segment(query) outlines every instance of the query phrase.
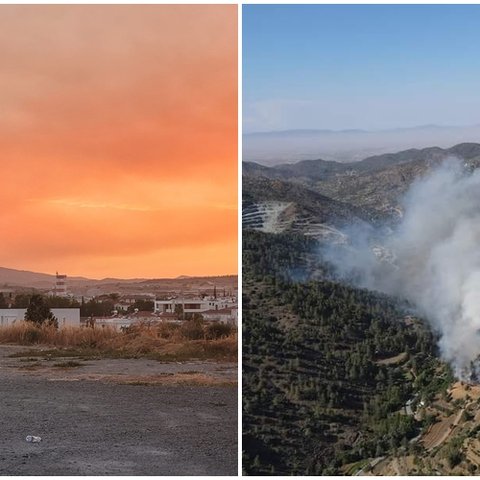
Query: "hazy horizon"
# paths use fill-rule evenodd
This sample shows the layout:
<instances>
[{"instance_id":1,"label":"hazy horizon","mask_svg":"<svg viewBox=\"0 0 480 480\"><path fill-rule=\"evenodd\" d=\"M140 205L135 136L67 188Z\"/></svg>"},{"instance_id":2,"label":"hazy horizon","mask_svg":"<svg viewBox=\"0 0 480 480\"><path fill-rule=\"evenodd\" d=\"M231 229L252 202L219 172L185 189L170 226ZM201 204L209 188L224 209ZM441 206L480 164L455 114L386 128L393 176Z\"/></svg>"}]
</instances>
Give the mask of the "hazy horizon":
<instances>
[{"instance_id":1,"label":"hazy horizon","mask_svg":"<svg viewBox=\"0 0 480 480\"><path fill-rule=\"evenodd\" d=\"M480 40L480 32L477 27L480 16L480 5L243 5L243 128L245 133L310 129L379 131L428 125L463 126L480 124L480 99L477 94L476 80L480 73L480 62L475 50Z\"/></svg>"},{"instance_id":2,"label":"hazy horizon","mask_svg":"<svg viewBox=\"0 0 480 480\"><path fill-rule=\"evenodd\" d=\"M243 136L252 136L260 134L274 134L279 133L302 132L344 133L382 133L396 131L403 131L408 130L412 131L416 130L429 128L436 129L451 129L474 128L480 127L480 122L479 124L463 125L452 125L430 124L407 126L401 126L385 129L378 128L378 129L357 128L353 129L340 129L318 128L301 128L279 129L265 130L243 131Z\"/></svg>"},{"instance_id":3,"label":"hazy horizon","mask_svg":"<svg viewBox=\"0 0 480 480\"><path fill-rule=\"evenodd\" d=\"M128 281L143 280L163 280L187 278L204 278L227 277L238 277L238 273L228 273L210 274L212 275L205 274L191 275L183 274L172 276L147 276L125 277L112 276L100 277L89 276L80 274L78 275L69 275L65 272L57 272L60 274L67 274L67 279L84 279L97 281L108 280L124 280ZM38 275L46 275L55 277L56 273L52 273L43 271L35 271L31 269L18 269L2 265L0 267L0 274L6 270L10 270L16 273L24 273Z\"/></svg>"},{"instance_id":4,"label":"hazy horizon","mask_svg":"<svg viewBox=\"0 0 480 480\"><path fill-rule=\"evenodd\" d=\"M414 128L401 128L389 130L367 131L347 131L299 130L260 132L243 135L243 161L251 161L267 166L271 166L283 163L293 163L303 160L314 160L319 159L343 162L352 162L359 161L371 156L397 152L415 148L419 149L433 147L448 148L460 143L480 143L480 124L466 127L457 127L425 126Z\"/></svg>"}]
</instances>

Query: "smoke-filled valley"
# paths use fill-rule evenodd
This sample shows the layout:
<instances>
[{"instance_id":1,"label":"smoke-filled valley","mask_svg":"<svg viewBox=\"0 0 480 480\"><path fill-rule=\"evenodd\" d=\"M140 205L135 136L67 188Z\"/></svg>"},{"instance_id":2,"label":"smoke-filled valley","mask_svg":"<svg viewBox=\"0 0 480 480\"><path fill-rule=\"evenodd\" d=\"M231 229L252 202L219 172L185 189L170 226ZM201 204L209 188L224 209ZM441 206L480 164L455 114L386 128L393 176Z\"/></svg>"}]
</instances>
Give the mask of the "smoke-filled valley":
<instances>
[{"instance_id":1,"label":"smoke-filled valley","mask_svg":"<svg viewBox=\"0 0 480 480\"><path fill-rule=\"evenodd\" d=\"M346 229L348 236L348 245L337 246L331 245L322 248L322 253L335 267L340 277L345 279L355 278L359 285L409 300L440 335L440 347L443 358L453 366L457 376L463 379L475 374L473 365L480 352L480 170L473 170L460 159L451 157L423 177L415 180L401 200L401 216L394 228L373 228L362 223Z\"/></svg>"},{"instance_id":2,"label":"smoke-filled valley","mask_svg":"<svg viewBox=\"0 0 480 480\"><path fill-rule=\"evenodd\" d=\"M480 352L480 265L480 144L462 144L446 149L434 147L372 157L350 164L313 160L269 168L251 163L244 164L243 192L244 382L244 464L246 473L366 474L450 473L472 473L480 457L480 440L476 436L480 419L477 399L480 395L476 362Z\"/></svg>"}]
</instances>

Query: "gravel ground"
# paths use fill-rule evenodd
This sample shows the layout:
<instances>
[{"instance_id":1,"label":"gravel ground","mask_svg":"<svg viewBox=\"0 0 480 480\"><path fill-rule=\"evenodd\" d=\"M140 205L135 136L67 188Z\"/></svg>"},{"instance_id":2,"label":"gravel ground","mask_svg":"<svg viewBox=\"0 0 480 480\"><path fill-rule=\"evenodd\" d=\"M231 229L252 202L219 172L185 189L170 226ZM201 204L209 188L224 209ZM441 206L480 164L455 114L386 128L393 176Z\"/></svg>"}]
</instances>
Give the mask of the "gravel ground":
<instances>
[{"instance_id":1,"label":"gravel ground","mask_svg":"<svg viewBox=\"0 0 480 480\"><path fill-rule=\"evenodd\" d=\"M42 367L36 370L25 371L21 359L8 358L9 354L24 348L0 346L1 421L0 438L0 474L5 475L237 475L237 388L230 386L128 385L108 380L104 372L112 372L115 378L123 371L140 375L143 360L104 360L89 362L87 366L62 372L59 377L58 369ZM162 374L166 371L200 371L225 376L226 372L233 376L236 366L204 363L163 364L149 361L148 375ZM88 380L79 373L85 368L89 375L102 374L99 380ZM42 437L41 443L29 443L24 439L28 434Z\"/></svg>"}]
</instances>

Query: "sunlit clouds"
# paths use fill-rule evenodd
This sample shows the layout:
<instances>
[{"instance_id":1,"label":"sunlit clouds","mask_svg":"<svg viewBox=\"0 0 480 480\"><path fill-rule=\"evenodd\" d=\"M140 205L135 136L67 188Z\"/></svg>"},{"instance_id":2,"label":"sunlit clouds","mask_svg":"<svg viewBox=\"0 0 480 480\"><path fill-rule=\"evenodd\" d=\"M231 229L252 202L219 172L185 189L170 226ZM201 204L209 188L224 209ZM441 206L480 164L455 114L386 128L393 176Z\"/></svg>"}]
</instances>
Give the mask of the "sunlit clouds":
<instances>
[{"instance_id":1,"label":"sunlit clouds","mask_svg":"<svg viewBox=\"0 0 480 480\"><path fill-rule=\"evenodd\" d=\"M52 273L58 270L70 275L134 277L156 277L237 273L237 49L236 6L101 5L1 6L0 22L0 100L0 156L2 163L0 266Z\"/></svg>"}]
</instances>

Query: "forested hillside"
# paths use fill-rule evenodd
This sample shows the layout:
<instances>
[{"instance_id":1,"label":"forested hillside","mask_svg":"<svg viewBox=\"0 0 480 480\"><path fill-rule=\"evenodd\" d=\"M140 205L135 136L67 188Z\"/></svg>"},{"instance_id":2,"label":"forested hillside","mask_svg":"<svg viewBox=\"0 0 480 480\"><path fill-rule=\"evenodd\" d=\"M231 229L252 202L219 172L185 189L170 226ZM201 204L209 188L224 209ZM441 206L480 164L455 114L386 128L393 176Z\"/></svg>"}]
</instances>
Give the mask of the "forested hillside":
<instances>
[{"instance_id":1,"label":"forested hillside","mask_svg":"<svg viewBox=\"0 0 480 480\"><path fill-rule=\"evenodd\" d=\"M315 275L311 277L311 263L317 250L315 240L300 236L264 234L246 230L243 241L243 400L244 404L243 429L244 471L248 474L324 474L355 473L374 459L394 452L422 448L410 440L427 428L432 421L431 416L415 417L406 413L406 405L431 398L448 387L451 382L451 373L436 357L435 338L422 322L410 315L408 306L379 293L358 289L326 280L330 270L318 260Z\"/></svg>"}]
</instances>

